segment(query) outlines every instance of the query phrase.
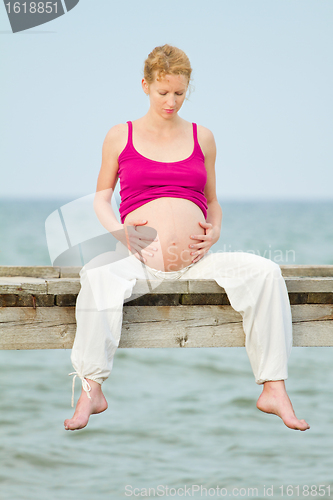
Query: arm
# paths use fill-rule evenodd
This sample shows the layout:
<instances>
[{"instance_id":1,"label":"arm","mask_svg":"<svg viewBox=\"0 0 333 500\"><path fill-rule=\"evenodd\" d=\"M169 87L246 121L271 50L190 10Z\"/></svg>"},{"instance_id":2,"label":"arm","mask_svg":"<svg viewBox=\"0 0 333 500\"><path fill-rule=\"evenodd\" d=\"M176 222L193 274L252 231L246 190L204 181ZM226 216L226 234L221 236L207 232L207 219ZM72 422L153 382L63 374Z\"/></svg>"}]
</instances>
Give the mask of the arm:
<instances>
[{"instance_id":1,"label":"arm","mask_svg":"<svg viewBox=\"0 0 333 500\"><path fill-rule=\"evenodd\" d=\"M112 208L111 201L118 179L118 157L120 153L125 147L127 139L127 125L121 124L111 128L106 137L103 144L102 155L102 164L98 178L96 192L94 200L94 209L98 218L101 223L116 239L120 241L141 261L145 263L146 259L142 255L142 253L150 253L143 249L149 245L155 238L148 235L143 236L142 233L138 232L135 226L145 225L148 221L137 220L124 224L119 223Z\"/></svg>"},{"instance_id":2,"label":"arm","mask_svg":"<svg viewBox=\"0 0 333 500\"><path fill-rule=\"evenodd\" d=\"M216 148L214 137L210 130L200 126L198 128L198 139L203 152L205 156L205 163L207 174L207 180L204 193L207 200L207 207L208 205L206 223L198 222L205 230L205 235L190 235L194 239L203 240L197 244L193 244L193 249L191 253L193 256L193 262L197 262L199 260L208 252L212 245L218 241L220 236L222 220L222 210L218 202L216 192L216 176L215 172Z\"/></svg>"},{"instance_id":3,"label":"arm","mask_svg":"<svg viewBox=\"0 0 333 500\"><path fill-rule=\"evenodd\" d=\"M111 128L107 134L104 141L102 151L102 163L97 182L96 192L94 202L94 208L97 216L103 226L111 233L123 229L123 225L119 223L114 213L111 205L111 201L118 179L118 157L120 153L122 144L124 143L126 125L121 124Z\"/></svg>"}]
</instances>

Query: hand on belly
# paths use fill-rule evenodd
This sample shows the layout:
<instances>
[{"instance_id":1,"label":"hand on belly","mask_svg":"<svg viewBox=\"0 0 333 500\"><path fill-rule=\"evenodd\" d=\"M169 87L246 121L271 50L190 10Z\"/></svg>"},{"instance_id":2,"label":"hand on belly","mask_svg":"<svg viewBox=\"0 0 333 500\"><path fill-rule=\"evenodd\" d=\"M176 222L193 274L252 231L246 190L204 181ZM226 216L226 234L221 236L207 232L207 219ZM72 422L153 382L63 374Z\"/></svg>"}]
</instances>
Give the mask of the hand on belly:
<instances>
[{"instance_id":1,"label":"hand on belly","mask_svg":"<svg viewBox=\"0 0 333 500\"><path fill-rule=\"evenodd\" d=\"M201 241L193 238L192 240L191 235L198 235L205 234L205 230L198 222L205 222L203 214L199 207L191 201L179 198L158 198L138 208L126 217L125 224L130 224L132 220L140 218L148 221L145 226L137 226L136 230L142 233L143 239L147 231L154 229L157 233L157 240L146 246L142 255L145 260L145 264L150 267L167 272L175 271L183 268L191 264L196 257L190 253L194 251L189 246Z\"/></svg>"},{"instance_id":2,"label":"hand on belly","mask_svg":"<svg viewBox=\"0 0 333 500\"><path fill-rule=\"evenodd\" d=\"M152 268L168 272L179 270L191 264L196 257L190 254L194 252L190 247L191 244L197 243L201 240L191 239L191 235L194 231L196 234L200 233L204 234L204 231L197 222L197 228L191 227L192 231L186 230L186 234L184 231L172 231L172 233L168 233L157 230L157 240L152 243L145 248L144 256L146 265ZM137 227L137 229L140 233L141 228Z\"/></svg>"}]
</instances>

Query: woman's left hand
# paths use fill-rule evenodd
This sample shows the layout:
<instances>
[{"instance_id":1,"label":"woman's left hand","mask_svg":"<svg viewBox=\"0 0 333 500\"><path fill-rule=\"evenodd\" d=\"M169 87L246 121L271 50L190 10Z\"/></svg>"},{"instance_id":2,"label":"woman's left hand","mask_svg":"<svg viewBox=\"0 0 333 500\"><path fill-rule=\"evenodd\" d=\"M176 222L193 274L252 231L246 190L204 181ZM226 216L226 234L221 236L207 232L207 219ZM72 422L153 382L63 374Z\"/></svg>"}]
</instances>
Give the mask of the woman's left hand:
<instances>
[{"instance_id":1,"label":"woman's left hand","mask_svg":"<svg viewBox=\"0 0 333 500\"><path fill-rule=\"evenodd\" d=\"M213 244L215 244L218 240L220 235L220 231L210 223L204 222L199 221L199 223L205 230L205 235L190 235L191 239L202 240L197 243L192 243L188 246L192 249L191 254L193 257L192 263L199 261L209 250Z\"/></svg>"}]
</instances>

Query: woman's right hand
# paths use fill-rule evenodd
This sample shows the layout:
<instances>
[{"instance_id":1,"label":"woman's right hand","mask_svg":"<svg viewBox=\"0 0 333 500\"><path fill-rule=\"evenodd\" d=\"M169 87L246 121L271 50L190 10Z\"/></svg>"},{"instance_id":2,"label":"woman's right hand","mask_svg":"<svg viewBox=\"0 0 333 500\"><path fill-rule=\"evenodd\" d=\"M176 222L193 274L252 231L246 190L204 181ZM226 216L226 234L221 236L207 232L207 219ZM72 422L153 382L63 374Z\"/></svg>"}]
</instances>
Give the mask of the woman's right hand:
<instances>
[{"instance_id":1,"label":"woman's right hand","mask_svg":"<svg viewBox=\"0 0 333 500\"><path fill-rule=\"evenodd\" d=\"M131 220L122 225L123 231L117 231L117 237L115 233L114 236L124 244L135 257L142 262L146 262L144 255L153 256L152 252L158 250L157 246L155 246L151 243L158 241L157 232L154 228L148 226L144 228L144 231L138 231L136 226L144 226L149 221L145 220Z\"/></svg>"}]
</instances>

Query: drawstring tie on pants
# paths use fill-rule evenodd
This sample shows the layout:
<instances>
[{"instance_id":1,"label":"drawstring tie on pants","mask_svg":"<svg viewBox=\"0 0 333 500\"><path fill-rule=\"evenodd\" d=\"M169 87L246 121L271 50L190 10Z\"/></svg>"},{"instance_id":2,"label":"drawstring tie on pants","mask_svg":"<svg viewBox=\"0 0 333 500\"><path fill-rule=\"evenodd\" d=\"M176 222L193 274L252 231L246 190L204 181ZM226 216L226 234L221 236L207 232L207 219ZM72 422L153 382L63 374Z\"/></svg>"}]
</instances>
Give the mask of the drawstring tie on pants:
<instances>
[{"instance_id":1,"label":"drawstring tie on pants","mask_svg":"<svg viewBox=\"0 0 333 500\"><path fill-rule=\"evenodd\" d=\"M75 383L76 377L79 377L81 379L82 383L82 387L83 389L86 393L88 398L91 399L90 393L91 389L91 387L88 381L82 376L77 372L73 372L68 375L70 376L74 375L72 385L72 393L71 406L74 407L74 395Z\"/></svg>"}]
</instances>

